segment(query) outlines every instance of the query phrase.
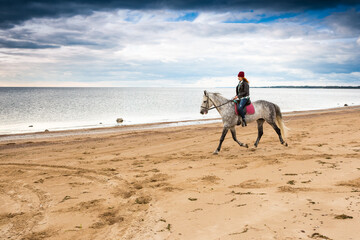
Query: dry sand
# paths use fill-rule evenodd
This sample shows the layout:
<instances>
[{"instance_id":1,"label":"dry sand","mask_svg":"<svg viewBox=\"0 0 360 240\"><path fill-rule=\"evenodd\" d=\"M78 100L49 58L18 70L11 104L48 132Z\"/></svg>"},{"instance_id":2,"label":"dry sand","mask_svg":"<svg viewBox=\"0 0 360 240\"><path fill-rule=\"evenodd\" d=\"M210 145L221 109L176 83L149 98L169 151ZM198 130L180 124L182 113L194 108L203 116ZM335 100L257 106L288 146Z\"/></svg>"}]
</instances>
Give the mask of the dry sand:
<instances>
[{"instance_id":1,"label":"dry sand","mask_svg":"<svg viewBox=\"0 0 360 240\"><path fill-rule=\"evenodd\" d=\"M359 239L360 209L360 107L350 107L333 110L298 114L285 117L286 125L291 129L287 140L289 147L280 145L276 134L268 124L264 125L264 135L257 149L252 147L257 135L256 123L251 123L245 128L237 127L238 139L252 146L248 149L240 147L227 135L220 155L213 155L222 131L222 123L149 130L136 130L99 134L58 136L46 139L6 141L0 142L0 239L282 239Z\"/></svg>"}]
</instances>

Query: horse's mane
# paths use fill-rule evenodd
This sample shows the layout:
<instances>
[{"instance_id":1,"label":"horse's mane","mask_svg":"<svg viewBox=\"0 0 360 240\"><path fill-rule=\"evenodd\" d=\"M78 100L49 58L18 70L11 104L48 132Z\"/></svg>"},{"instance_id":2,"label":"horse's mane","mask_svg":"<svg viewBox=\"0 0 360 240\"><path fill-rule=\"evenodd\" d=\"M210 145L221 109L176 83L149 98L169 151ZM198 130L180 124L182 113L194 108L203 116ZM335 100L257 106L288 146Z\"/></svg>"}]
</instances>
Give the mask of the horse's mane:
<instances>
[{"instance_id":1,"label":"horse's mane","mask_svg":"<svg viewBox=\"0 0 360 240\"><path fill-rule=\"evenodd\" d=\"M217 97L222 99L226 100L228 99L221 95L223 94L216 92L215 92L213 93L212 94Z\"/></svg>"}]
</instances>

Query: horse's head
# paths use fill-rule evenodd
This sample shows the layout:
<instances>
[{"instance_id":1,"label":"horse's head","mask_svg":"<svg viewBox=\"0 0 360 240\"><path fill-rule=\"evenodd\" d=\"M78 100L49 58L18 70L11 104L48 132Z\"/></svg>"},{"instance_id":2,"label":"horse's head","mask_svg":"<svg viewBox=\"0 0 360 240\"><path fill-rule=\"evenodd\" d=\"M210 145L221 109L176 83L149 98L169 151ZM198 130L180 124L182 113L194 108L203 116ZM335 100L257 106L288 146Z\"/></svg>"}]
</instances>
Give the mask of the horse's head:
<instances>
[{"instance_id":1,"label":"horse's head","mask_svg":"<svg viewBox=\"0 0 360 240\"><path fill-rule=\"evenodd\" d=\"M210 101L210 99L209 94L205 89L204 94L202 101L200 112L200 114L207 114L210 107L211 108L213 105L212 101Z\"/></svg>"}]
</instances>

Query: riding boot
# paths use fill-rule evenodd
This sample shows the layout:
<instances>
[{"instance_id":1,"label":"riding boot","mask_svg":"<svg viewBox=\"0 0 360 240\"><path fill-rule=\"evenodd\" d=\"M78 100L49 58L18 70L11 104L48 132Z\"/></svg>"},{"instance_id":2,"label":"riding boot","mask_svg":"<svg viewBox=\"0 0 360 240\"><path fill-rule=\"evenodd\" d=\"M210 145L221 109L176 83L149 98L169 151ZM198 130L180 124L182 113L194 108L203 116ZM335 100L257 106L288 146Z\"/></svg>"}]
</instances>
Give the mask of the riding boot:
<instances>
[{"instance_id":1,"label":"riding boot","mask_svg":"<svg viewBox=\"0 0 360 240\"><path fill-rule=\"evenodd\" d=\"M247 124L244 117L243 119L242 117L242 127L248 126L247 125Z\"/></svg>"},{"instance_id":2,"label":"riding boot","mask_svg":"<svg viewBox=\"0 0 360 240\"><path fill-rule=\"evenodd\" d=\"M242 117L240 116L238 116L237 126L238 124L238 126L242 124Z\"/></svg>"}]
</instances>

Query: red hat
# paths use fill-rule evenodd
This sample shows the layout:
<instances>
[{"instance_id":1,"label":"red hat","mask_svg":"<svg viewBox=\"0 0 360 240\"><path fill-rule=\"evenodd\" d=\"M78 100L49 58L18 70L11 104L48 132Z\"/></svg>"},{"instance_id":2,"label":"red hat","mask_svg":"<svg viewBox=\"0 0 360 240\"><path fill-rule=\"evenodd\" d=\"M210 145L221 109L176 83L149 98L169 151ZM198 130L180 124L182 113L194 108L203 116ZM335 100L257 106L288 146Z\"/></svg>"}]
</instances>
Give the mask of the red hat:
<instances>
[{"instance_id":1,"label":"red hat","mask_svg":"<svg viewBox=\"0 0 360 240\"><path fill-rule=\"evenodd\" d=\"M238 77L245 77L245 75L243 71L241 71L238 73Z\"/></svg>"}]
</instances>

